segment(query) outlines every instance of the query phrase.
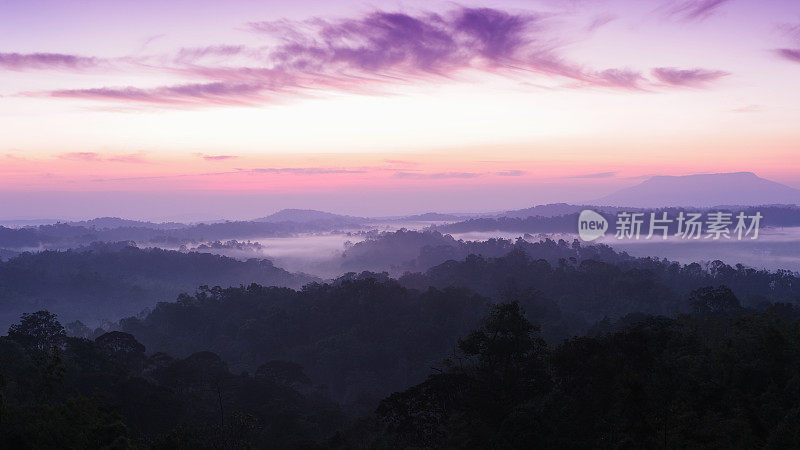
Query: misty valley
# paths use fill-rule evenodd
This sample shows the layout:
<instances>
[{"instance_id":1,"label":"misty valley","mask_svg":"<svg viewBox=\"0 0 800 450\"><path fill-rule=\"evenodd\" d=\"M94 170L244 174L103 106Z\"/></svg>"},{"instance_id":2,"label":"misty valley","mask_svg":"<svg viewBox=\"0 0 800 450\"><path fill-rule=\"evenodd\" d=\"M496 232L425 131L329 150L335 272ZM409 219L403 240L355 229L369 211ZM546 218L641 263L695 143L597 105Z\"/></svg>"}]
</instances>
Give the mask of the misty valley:
<instances>
[{"instance_id":1,"label":"misty valley","mask_svg":"<svg viewBox=\"0 0 800 450\"><path fill-rule=\"evenodd\" d=\"M800 449L800 0L468 0L336 1L202 0L0 0L0 450L248 450Z\"/></svg>"},{"instance_id":2,"label":"misty valley","mask_svg":"<svg viewBox=\"0 0 800 450\"><path fill-rule=\"evenodd\" d=\"M305 210L284 210L270 217L248 221L188 224L140 222L111 218L33 225L8 224L0 229L0 323L9 333L1 339L2 432L6 441L23 446L190 448L526 448L531 441L545 447L648 446L779 446L794 439L794 369L800 367L798 241L800 210L793 206L761 207L766 219L758 241L688 242L682 240L622 241L609 234L597 242L581 242L577 235L579 205L543 205L524 212L369 219ZM755 374L771 381L753 384Z\"/></svg>"}]
</instances>

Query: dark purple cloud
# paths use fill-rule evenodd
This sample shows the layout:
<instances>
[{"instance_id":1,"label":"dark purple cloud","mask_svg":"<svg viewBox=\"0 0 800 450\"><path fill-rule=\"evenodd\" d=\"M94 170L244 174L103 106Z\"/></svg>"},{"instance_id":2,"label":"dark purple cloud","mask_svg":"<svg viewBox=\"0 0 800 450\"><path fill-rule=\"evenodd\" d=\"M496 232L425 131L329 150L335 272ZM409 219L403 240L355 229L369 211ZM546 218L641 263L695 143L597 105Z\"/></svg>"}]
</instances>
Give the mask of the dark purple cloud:
<instances>
[{"instance_id":1,"label":"dark purple cloud","mask_svg":"<svg viewBox=\"0 0 800 450\"><path fill-rule=\"evenodd\" d=\"M610 69L600 72L585 70L578 64L566 61L557 55L551 25L545 16L529 13L514 13L488 8L460 8L443 15L433 14L411 15L400 13L375 12L358 19L335 21L317 19L306 24L313 29L310 33L299 24L282 21L249 24L253 30L280 35L285 43L270 54L269 58L281 72L316 76L319 83L327 79L332 85L353 81L392 81L436 77L452 78L464 69L475 69L488 72L525 71L574 80L583 85L628 88L635 87L639 77L636 73L622 69Z\"/></svg>"},{"instance_id":2,"label":"dark purple cloud","mask_svg":"<svg viewBox=\"0 0 800 450\"><path fill-rule=\"evenodd\" d=\"M672 5L668 10L668 15L674 18L685 21L700 21L704 20L717 12L721 6L731 0L687 0L685 1L680 1Z\"/></svg>"},{"instance_id":3,"label":"dark purple cloud","mask_svg":"<svg viewBox=\"0 0 800 450\"><path fill-rule=\"evenodd\" d=\"M79 70L95 67L100 63L100 59L96 58L66 54L52 53L33 53L29 54L11 53L0 53L0 69L23 71L24 70L60 69Z\"/></svg>"},{"instance_id":4,"label":"dark purple cloud","mask_svg":"<svg viewBox=\"0 0 800 450\"><path fill-rule=\"evenodd\" d=\"M103 87L91 89L58 90L45 94L53 97L104 100L165 106L194 107L221 105L256 105L290 96L310 95L325 90L380 93L385 84L452 79L467 70L506 75L528 72L548 77L570 88L606 88L638 91L647 89L652 83L638 71L624 68L591 69L561 56L557 42L563 42L549 16L484 8L457 8L444 14L427 13L409 14L377 11L357 18L334 20L317 18L301 22L286 21L252 23L247 26L254 32L271 34L280 42L275 46L256 49L227 45L183 49L166 65L158 68L205 81L152 88L124 87ZM727 74L719 71L690 70L659 68L653 71L663 86L698 86ZM716 6L702 2L685 2L680 9L692 14L713 10ZM229 61L250 61L253 67L233 66Z\"/></svg>"},{"instance_id":5,"label":"dark purple cloud","mask_svg":"<svg viewBox=\"0 0 800 450\"><path fill-rule=\"evenodd\" d=\"M298 71L328 74L362 72L372 75L392 75L411 76L415 74L434 74L448 77L453 71L482 63L497 65L519 59L521 50L536 42L536 31L542 20L537 16L528 14L514 14L492 9L474 9L462 8L445 15L431 14L411 15L402 13L374 12L361 18L336 21L317 19L302 24L283 22L250 23L251 29L272 34L278 33L285 43L270 53L269 58L276 67ZM303 28L311 26L310 32Z\"/></svg>"},{"instance_id":6,"label":"dark purple cloud","mask_svg":"<svg viewBox=\"0 0 800 450\"><path fill-rule=\"evenodd\" d=\"M718 70L697 69L683 70L675 68L665 67L659 67L652 70L653 76L662 83L673 86L688 87L702 87L709 83L731 74L727 72Z\"/></svg>"},{"instance_id":7,"label":"dark purple cloud","mask_svg":"<svg viewBox=\"0 0 800 450\"><path fill-rule=\"evenodd\" d=\"M800 49L794 49L784 48L776 50L777 54L783 58L791 61L800 63Z\"/></svg>"}]
</instances>

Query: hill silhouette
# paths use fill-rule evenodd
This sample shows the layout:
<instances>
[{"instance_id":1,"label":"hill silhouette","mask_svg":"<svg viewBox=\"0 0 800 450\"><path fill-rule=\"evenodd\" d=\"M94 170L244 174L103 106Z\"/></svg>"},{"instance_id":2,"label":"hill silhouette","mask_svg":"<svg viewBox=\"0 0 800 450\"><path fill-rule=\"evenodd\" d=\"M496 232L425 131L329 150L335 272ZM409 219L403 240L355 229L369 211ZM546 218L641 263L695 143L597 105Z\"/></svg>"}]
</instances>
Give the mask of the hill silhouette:
<instances>
[{"instance_id":1,"label":"hill silhouette","mask_svg":"<svg viewBox=\"0 0 800 450\"><path fill-rule=\"evenodd\" d=\"M800 203L800 190L762 178L751 172L738 172L677 176L655 176L639 184L590 202L597 205L638 207L657 206L691 206L702 207L722 205L751 205L796 204Z\"/></svg>"}]
</instances>

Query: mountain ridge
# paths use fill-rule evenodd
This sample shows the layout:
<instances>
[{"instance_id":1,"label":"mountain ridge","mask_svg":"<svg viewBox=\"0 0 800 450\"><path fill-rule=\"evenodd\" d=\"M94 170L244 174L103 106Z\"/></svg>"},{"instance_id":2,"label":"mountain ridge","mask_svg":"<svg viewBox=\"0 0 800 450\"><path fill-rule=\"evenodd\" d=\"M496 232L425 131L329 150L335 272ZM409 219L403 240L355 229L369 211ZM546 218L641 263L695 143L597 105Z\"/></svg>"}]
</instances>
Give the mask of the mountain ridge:
<instances>
[{"instance_id":1,"label":"mountain ridge","mask_svg":"<svg viewBox=\"0 0 800 450\"><path fill-rule=\"evenodd\" d=\"M705 207L720 205L738 205L747 206L754 205L787 204L795 205L800 203L800 190L758 176L752 172L732 172L726 173L698 174L679 176L660 175L652 177L640 183L586 203L603 206L654 207L684 206Z\"/></svg>"}]
</instances>

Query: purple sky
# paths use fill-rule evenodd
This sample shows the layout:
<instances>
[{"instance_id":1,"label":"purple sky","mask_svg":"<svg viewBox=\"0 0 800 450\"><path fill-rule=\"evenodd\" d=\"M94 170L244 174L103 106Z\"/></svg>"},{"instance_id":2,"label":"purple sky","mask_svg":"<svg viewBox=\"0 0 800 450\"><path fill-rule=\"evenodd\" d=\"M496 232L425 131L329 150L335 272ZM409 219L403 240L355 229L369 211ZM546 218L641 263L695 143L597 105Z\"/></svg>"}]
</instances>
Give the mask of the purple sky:
<instances>
[{"instance_id":1,"label":"purple sky","mask_svg":"<svg viewBox=\"0 0 800 450\"><path fill-rule=\"evenodd\" d=\"M800 2L787 0L579 0L339 2L321 1L0 1L0 218L118 215L128 217L256 217L284 207L318 208L360 215L517 208L541 202L590 200L654 175L749 171L800 189L800 88Z\"/></svg>"}]
</instances>

